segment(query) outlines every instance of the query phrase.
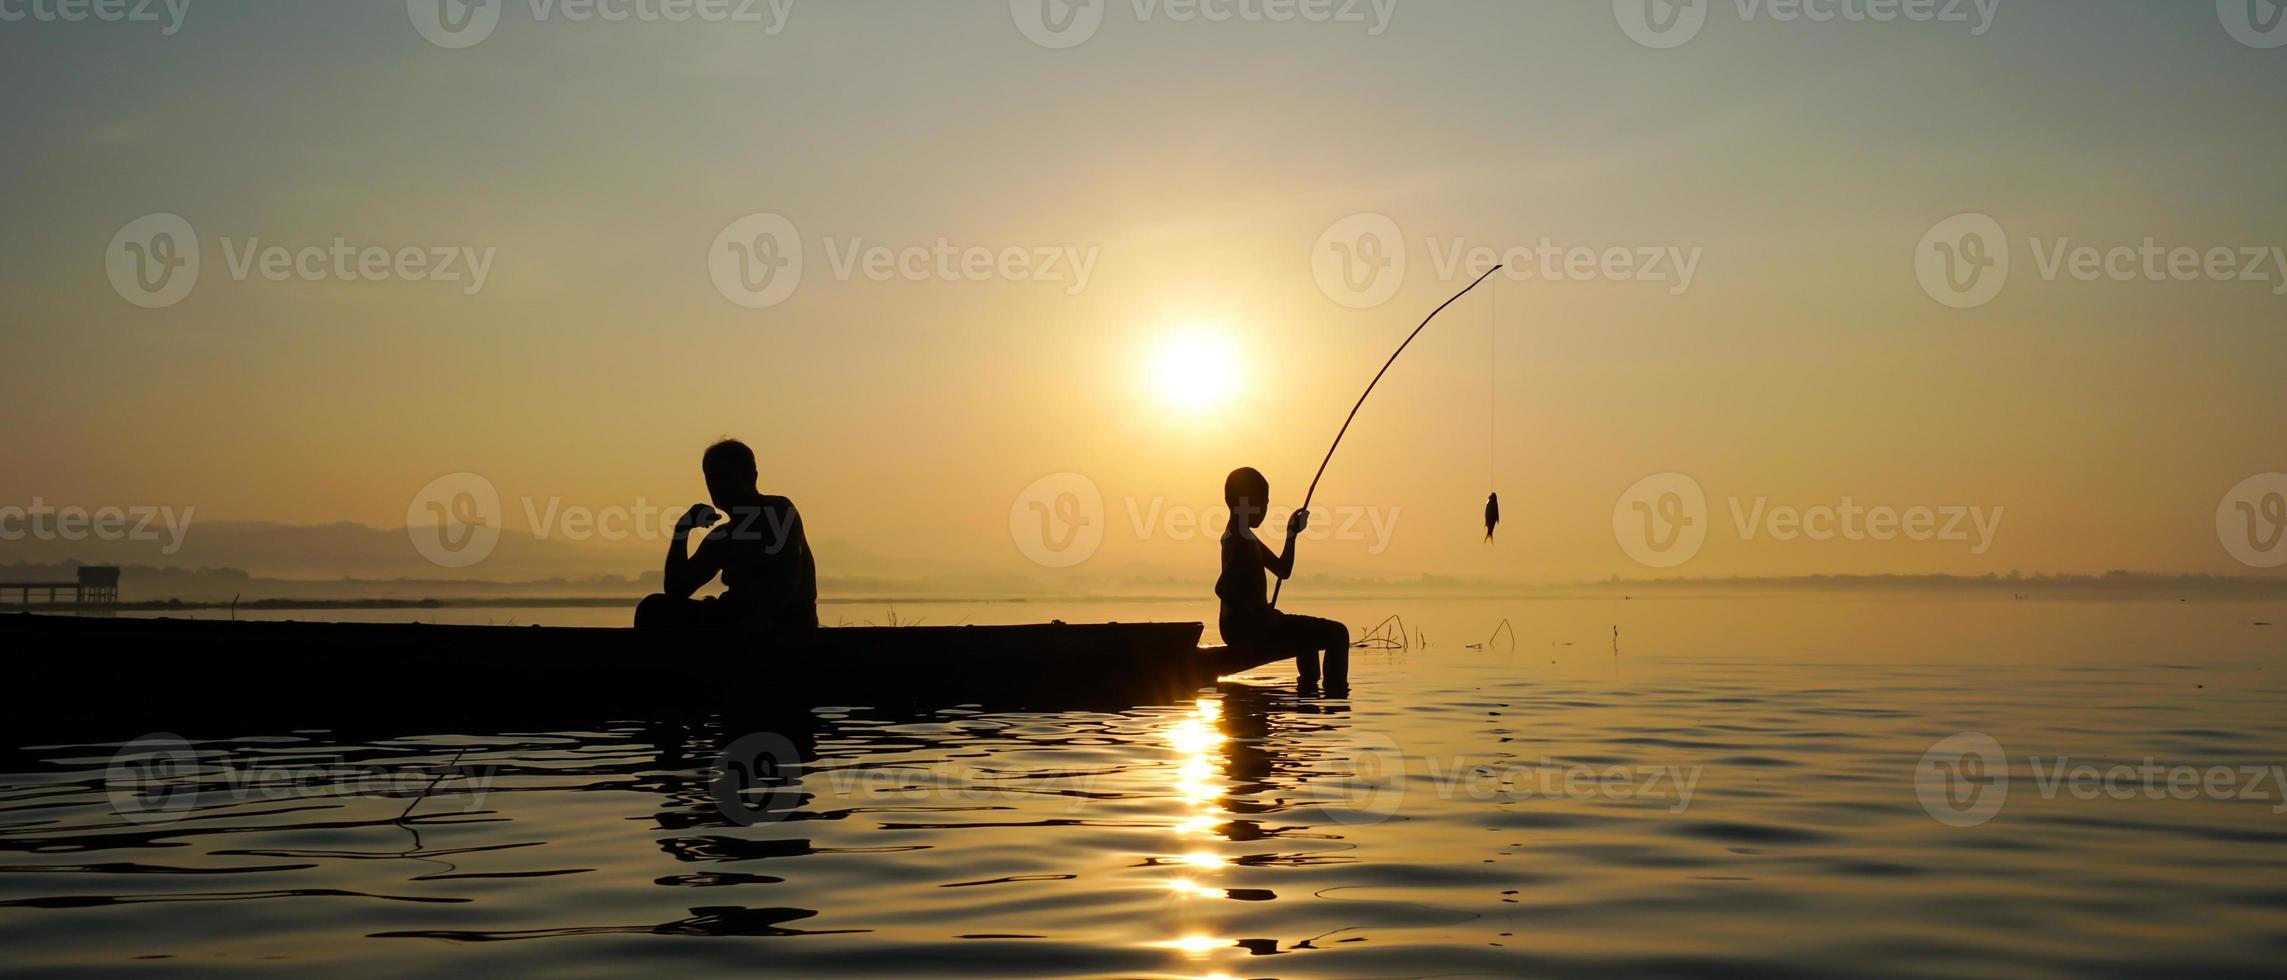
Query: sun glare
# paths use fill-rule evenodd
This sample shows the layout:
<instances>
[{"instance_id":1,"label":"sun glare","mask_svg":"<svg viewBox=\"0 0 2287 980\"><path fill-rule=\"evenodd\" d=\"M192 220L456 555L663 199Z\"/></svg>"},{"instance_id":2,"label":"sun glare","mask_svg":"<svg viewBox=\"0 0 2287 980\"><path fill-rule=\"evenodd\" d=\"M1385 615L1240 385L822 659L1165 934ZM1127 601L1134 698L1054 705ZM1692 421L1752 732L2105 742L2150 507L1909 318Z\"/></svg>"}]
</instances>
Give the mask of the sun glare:
<instances>
[{"instance_id":1,"label":"sun glare","mask_svg":"<svg viewBox=\"0 0 2287 980\"><path fill-rule=\"evenodd\" d=\"M1214 330L1202 328L1191 328L1172 334L1161 340L1150 357L1151 385L1158 398L1166 407L1190 413L1200 413L1220 407L1229 401L1237 386L1238 369L1236 347Z\"/></svg>"}]
</instances>

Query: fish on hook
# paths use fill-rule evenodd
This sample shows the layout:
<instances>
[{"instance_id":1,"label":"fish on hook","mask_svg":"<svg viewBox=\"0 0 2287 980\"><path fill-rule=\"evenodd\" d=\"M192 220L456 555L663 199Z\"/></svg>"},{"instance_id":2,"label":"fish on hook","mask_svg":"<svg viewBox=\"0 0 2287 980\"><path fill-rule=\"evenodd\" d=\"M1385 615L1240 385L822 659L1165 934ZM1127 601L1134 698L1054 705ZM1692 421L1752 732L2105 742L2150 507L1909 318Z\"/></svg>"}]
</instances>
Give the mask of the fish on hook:
<instances>
[{"instance_id":1,"label":"fish on hook","mask_svg":"<svg viewBox=\"0 0 2287 980\"><path fill-rule=\"evenodd\" d=\"M1485 508L1486 542L1493 542L1495 530L1500 521L1500 513L1497 492L1490 494Z\"/></svg>"}]
</instances>

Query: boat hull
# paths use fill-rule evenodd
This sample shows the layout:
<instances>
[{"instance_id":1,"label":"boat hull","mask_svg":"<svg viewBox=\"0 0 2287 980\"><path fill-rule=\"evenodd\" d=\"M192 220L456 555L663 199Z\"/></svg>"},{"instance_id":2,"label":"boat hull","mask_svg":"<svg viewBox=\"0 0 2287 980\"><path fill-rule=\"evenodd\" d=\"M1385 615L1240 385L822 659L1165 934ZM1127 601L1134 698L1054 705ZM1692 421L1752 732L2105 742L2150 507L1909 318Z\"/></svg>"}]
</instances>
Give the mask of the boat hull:
<instances>
[{"instance_id":1,"label":"boat hull","mask_svg":"<svg viewBox=\"0 0 2287 980\"><path fill-rule=\"evenodd\" d=\"M1279 660L1267 651L1198 646L1203 627L1197 623L876 628L829 628L782 636L703 631L67 617L0 614L0 633L21 695L11 714L19 725L102 718L152 732L214 719L289 719L321 727L371 719L394 720L409 732L439 722L478 722L557 717L637 719L669 715L915 704L1065 707L1157 703L1189 695L1221 678Z\"/></svg>"}]
</instances>

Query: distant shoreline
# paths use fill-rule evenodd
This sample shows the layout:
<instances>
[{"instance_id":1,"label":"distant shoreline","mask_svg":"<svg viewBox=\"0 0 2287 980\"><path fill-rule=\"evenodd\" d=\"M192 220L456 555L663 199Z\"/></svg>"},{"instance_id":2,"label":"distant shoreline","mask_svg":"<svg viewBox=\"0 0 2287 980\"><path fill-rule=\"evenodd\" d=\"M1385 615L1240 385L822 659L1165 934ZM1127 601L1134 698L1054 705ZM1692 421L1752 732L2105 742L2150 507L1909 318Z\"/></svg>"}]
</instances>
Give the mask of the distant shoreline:
<instances>
[{"instance_id":1,"label":"distant shoreline","mask_svg":"<svg viewBox=\"0 0 2287 980\"><path fill-rule=\"evenodd\" d=\"M105 608L129 612L191 610L372 610L486 608L635 608L640 598L593 597L344 599L262 599L233 602L168 600L123 602ZM907 605L940 604L1022 604L1033 600L1022 598L937 598L899 597L891 598L820 598L820 605L888 604ZM59 609L93 608L64 603L53 607ZM37 604L29 609L52 608Z\"/></svg>"},{"instance_id":2,"label":"distant shoreline","mask_svg":"<svg viewBox=\"0 0 2287 980\"><path fill-rule=\"evenodd\" d=\"M2287 578L2168 576L2118 572L2102 576L1987 577L1931 576L1839 576L1649 580L1624 580L1544 586L1435 582L1416 583L1295 580L1294 585L1322 600L1426 600L1699 597L1771 595L1894 595L1927 594L1978 595L2016 599L2223 600L2287 600ZM408 598L298 598L138 600L105 607L124 612L200 611L237 609L254 611L467 609L634 608L638 596L468 596ZM840 596L820 598L820 605L1009 605L1064 602L1139 603L1213 601L1208 594L1138 593L1126 594L1044 593L1024 596L944 596L922 595ZM24 606L0 605L0 612L81 609L70 603Z\"/></svg>"}]
</instances>

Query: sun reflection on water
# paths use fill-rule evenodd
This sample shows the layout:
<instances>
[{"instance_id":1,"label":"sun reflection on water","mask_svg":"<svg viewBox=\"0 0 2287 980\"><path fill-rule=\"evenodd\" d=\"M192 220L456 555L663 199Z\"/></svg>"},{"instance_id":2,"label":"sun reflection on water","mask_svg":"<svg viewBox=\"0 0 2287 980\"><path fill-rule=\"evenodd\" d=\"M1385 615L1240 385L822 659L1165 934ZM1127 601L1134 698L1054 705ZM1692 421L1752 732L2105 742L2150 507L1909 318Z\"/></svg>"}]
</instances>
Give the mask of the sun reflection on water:
<instances>
[{"instance_id":1,"label":"sun reflection on water","mask_svg":"<svg viewBox=\"0 0 2287 980\"><path fill-rule=\"evenodd\" d=\"M1227 944L1225 941L1208 936L1192 935L1169 941L1162 945L1196 955L1202 955Z\"/></svg>"},{"instance_id":2,"label":"sun reflection on water","mask_svg":"<svg viewBox=\"0 0 2287 980\"><path fill-rule=\"evenodd\" d=\"M1195 699L1191 710L1170 725L1164 736L1174 754L1172 802L1180 811L1171 815L1179 852L1161 857L1157 862L1180 869L1180 875L1167 884L1172 896L1179 902L1180 932L1178 938L1151 944L1200 958L1232 945L1230 941L1206 934L1193 919L1205 909L1198 902L1224 897L1225 890L1200 881L1229 865L1229 859L1207 848L1206 843L1216 838L1227 817L1219 802L1231 790L1221 752L1228 738L1222 730L1222 702L1212 698Z\"/></svg>"}]
</instances>

